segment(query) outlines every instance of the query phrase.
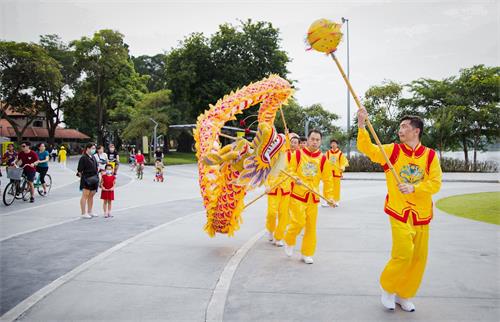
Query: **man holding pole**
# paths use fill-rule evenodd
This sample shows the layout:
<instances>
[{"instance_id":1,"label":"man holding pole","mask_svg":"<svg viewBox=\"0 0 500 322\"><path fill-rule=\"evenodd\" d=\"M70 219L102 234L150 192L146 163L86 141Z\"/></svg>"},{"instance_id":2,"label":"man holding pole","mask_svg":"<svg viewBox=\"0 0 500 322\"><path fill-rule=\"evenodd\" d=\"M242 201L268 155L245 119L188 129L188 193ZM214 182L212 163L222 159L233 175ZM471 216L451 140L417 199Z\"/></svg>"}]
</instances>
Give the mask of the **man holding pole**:
<instances>
[{"instance_id":1,"label":"man holding pole","mask_svg":"<svg viewBox=\"0 0 500 322\"><path fill-rule=\"evenodd\" d=\"M358 127L357 146L359 151L365 154L374 162L380 163L385 170L388 193L386 199L384 211L389 215L393 239L391 258L382 273L380 279L382 291L381 301L384 307L394 311L396 302L403 310L411 312L415 310L415 305L409 300L416 294L421 282L425 269L428 251L429 224L433 216L433 208L432 195L440 191L442 172L435 151L424 146L420 142L423 132L423 123L420 118L413 116L402 117L398 134L401 143L386 144L379 147L371 143L369 134L365 127L368 123L366 110L360 106L358 113ZM383 153L390 156L388 161ZM394 169L397 176L391 175Z\"/></svg>"},{"instance_id":2,"label":"man holding pole","mask_svg":"<svg viewBox=\"0 0 500 322\"><path fill-rule=\"evenodd\" d=\"M283 239L285 231L289 221L289 196L291 188L291 179L281 172L277 175L269 174L265 184L268 198L268 209L266 219L267 238L270 242L274 242L276 246L280 247L284 246ZM285 162L286 164L285 168L287 168L293 154L293 152L297 150L299 142L298 134L293 133L289 133L290 143L290 150L285 152L286 158Z\"/></svg>"},{"instance_id":3,"label":"man holding pole","mask_svg":"<svg viewBox=\"0 0 500 322\"><path fill-rule=\"evenodd\" d=\"M287 174L294 178L292 185L290 197L290 221L285 238L285 252L287 256L292 256L296 238L303 228L305 229L301 250L303 261L308 264L313 264L313 256L315 252L316 244L316 223L318 211L319 196L325 198L330 206L334 207L333 192L333 179L331 175L331 166L320 150L321 140L321 132L317 130L311 130L308 136L307 147L300 149L291 157L288 169ZM325 196L319 195L319 184L321 180L325 186Z\"/></svg>"},{"instance_id":4,"label":"man holding pole","mask_svg":"<svg viewBox=\"0 0 500 322\"><path fill-rule=\"evenodd\" d=\"M340 198L341 180L342 176L345 169L349 164L347 159L340 149L338 147L338 141L334 138L330 140L330 145L331 149L326 152L326 157L332 168L333 183L335 206L338 207L339 205ZM328 205L325 201L322 205L323 207L327 207Z\"/></svg>"}]
</instances>

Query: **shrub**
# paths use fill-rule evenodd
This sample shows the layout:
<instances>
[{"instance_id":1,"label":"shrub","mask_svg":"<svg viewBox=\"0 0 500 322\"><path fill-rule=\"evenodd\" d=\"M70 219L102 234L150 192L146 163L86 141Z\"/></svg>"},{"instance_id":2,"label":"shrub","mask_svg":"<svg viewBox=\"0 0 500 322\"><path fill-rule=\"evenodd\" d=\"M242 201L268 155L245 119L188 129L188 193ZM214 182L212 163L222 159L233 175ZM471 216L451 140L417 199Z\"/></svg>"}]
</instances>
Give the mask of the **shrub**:
<instances>
[{"instance_id":1,"label":"shrub","mask_svg":"<svg viewBox=\"0 0 500 322\"><path fill-rule=\"evenodd\" d=\"M349 167L346 168L346 172L383 172L382 167L378 164L373 162L367 157L363 155L353 155L349 160ZM471 161L466 167L465 161L463 160L451 158L443 158L440 160L442 171L445 172L474 172L474 166ZM476 172L482 172L493 173L498 172L499 166L497 162L493 161L478 161L476 164Z\"/></svg>"}]
</instances>

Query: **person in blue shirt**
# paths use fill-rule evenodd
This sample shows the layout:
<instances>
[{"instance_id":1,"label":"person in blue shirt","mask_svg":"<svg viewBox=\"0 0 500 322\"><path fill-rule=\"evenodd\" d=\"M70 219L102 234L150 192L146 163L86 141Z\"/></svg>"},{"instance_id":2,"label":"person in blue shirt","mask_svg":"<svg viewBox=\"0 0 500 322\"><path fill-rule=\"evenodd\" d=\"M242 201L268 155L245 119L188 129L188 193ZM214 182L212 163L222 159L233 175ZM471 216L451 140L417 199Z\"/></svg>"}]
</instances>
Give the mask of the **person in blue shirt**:
<instances>
[{"instance_id":1,"label":"person in blue shirt","mask_svg":"<svg viewBox=\"0 0 500 322\"><path fill-rule=\"evenodd\" d=\"M40 175L40 181L43 187L44 193L44 195L47 194L47 186L45 182L45 177L49 168L49 164L50 156L49 152L47 151L44 143L40 143L38 151L38 157L39 161L37 161L36 166L37 173L38 171Z\"/></svg>"}]
</instances>

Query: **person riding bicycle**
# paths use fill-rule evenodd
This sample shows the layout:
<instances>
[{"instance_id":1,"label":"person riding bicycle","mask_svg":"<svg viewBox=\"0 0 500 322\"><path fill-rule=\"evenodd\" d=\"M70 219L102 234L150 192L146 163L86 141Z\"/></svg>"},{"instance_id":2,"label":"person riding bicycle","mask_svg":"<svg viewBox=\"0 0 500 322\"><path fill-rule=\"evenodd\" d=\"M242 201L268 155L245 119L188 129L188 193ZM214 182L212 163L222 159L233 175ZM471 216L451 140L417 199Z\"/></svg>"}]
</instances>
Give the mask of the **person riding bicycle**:
<instances>
[{"instance_id":1,"label":"person riding bicycle","mask_svg":"<svg viewBox=\"0 0 500 322\"><path fill-rule=\"evenodd\" d=\"M115 148L115 145L111 143L110 145L109 143L109 149L107 153L108 159L108 163L112 164L114 169L114 175L116 175L119 167L119 155Z\"/></svg>"},{"instance_id":2,"label":"person riding bicycle","mask_svg":"<svg viewBox=\"0 0 500 322\"><path fill-rule=\"evenodd\" d=\"M145 158L143 154L142 154L140 150L139 149L136 155L136 162L137 166L136 166L138 177L138 178L142 179L143 175L144 166L145 162Z\"/></svg>"},{"instance_id":3,"label":"person riding bicycle","mask_svg":"<svg viewBox=\"0 0 500 322\"><path fill-rule=\"evenodd\" d=\"M6 172L7 170L7 168L10 167L15 166L15 161L17 157L18 153L15 151L14 146L11 142L7 147L7 151L3 154L2 159L2 163L5 163L6 167Z\"/></svg>"},{"instance_id":4,"label":"person riding bicycle","mask_svg":"<svg viewBox=\"0 0 500 322\"><path fill-rule=\"evenodd\" d=\"M47 195L47 185L45 181L45 177L48 171L49 167L49 163L50 157L49 153L46 149L44 143L40 143L39 146L39 152L37 153L38 159L39 160L36 166L36 170L40 175L40 183L42 184L43 190L43 195Z\"/></svg>"},{"instance_id":5,"label":"person riding bicycle","mask_svg":"<svg viewBox=\"0 0 500 322\"><path fill-rule=\"evenodd\" d=\"M31 143L26 141L21 143L21 149L23 149L19 152L16 160L16 164L24 168L23 173L27 180L31 195L30 199L30 203L34 203L34 185L33 183L35 178L36 172L36 167L39 162L37 153L31 150Z\"/></svg>"}]
</instances>

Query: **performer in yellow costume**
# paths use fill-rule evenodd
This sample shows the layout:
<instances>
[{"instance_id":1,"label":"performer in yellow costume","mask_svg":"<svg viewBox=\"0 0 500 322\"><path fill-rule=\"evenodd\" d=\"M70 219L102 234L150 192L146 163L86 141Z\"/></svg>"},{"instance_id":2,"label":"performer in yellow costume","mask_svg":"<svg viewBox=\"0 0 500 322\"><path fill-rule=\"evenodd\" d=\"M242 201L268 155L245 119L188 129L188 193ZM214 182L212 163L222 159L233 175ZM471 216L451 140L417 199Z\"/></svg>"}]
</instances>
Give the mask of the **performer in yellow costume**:
<instances>
[{"instance_id":1,"label":"performer in yellow costume","mask_svg":"<svg viewBox=\"0 0 500 322\"><path fill-rule=\"evenodd\" d=\"M348 161L346 157L338 147L338 141L335 139L330 139L330 145L331 149L326 152L326 156L332 167L333 184L335 204L338 208L340 199L341 179L346 167L349 165ZM323 202L322 206L326 207L329 205Z\"/></svg>"},{"instance_id":2,"label":"performer in yellow costume","mask_svg":"<svg viewBox=\"0 0 500 322\"><path fill-rule=\"evenodd\" d=\"M276 246L281 247L284 245L283 240L284 233L289 221L289 196L291 189L291 180L285 174L281 173L277 176L271 175L270 173L266 182L266 190L268 197L268 210L266 220L267 237L270 242L275 242ZM294 133L289 134L290 140L290 149L286 154L286 165L288 166L289 162L291 159L293 152L297 150L299 143L299 137Z\"/></svg>"},{"instance_id":3,"label":"performer in yellow costume","mask_svg":"<svg viewBox=\"0 0 500 322\"><path fill-rule=\"evenodd\" d=\"M385 171L388 192L385 203L385 211L389 216L392 232L392 250L390 259L381 275L380 281L382 289L381 302L387 308L394 311L396 302L404 311L415 311L415 305L409 300L416 294L421 282L425 269L428 251L429 224L433 216L433 208L432 195L438 192L441 186L442 171L435 151L424 146L420 142L423 131L423 123L420 118L413 116L404 117L400 124L399 132L400 144L387 144L382 146L400 178L402 183L398 185L395 178L391 174L380 150L376 145L372 144L368 132L365 128L367 113L365 109L359 109L358 114L358 128L357 146L359 151L365 154L374 162L382 164Z\"/></svg>"},{"instance_id":4,"label":"performer in yellow costume","mask_svg":"<svg viewBox=\"0 0 500 322\"><path fill-rule=\"evenodd\" d=\"M331 174L331 165L319 149L321 144L321 132L313 129L308 136L307 147L296 151L289 163L288 172L299 179L292 183L292 190L290 196L290 221L285 238L285 252L288 256L292 256L297 235L305 228L301 251L303 261L308 264L312 264L316 246L316 224L318 209L319 197L304 186L306 185L319 192L319 184L321 180L325 186L325 197L330 200L329 204L334 207L333 192L333 180Z\"/></svg>"},{"instance_id":5,"label":"performer in yellow costume","mask_svg":"<svg viewBox=\"0 0 500 322\"><path fill-rule=\"evenodd\" d=\"M66 165L67 155L67 152L64 146L61 146L61 147L58 154L59 160L59 161L65 169Z\"/></svg>"}]
</instances>

